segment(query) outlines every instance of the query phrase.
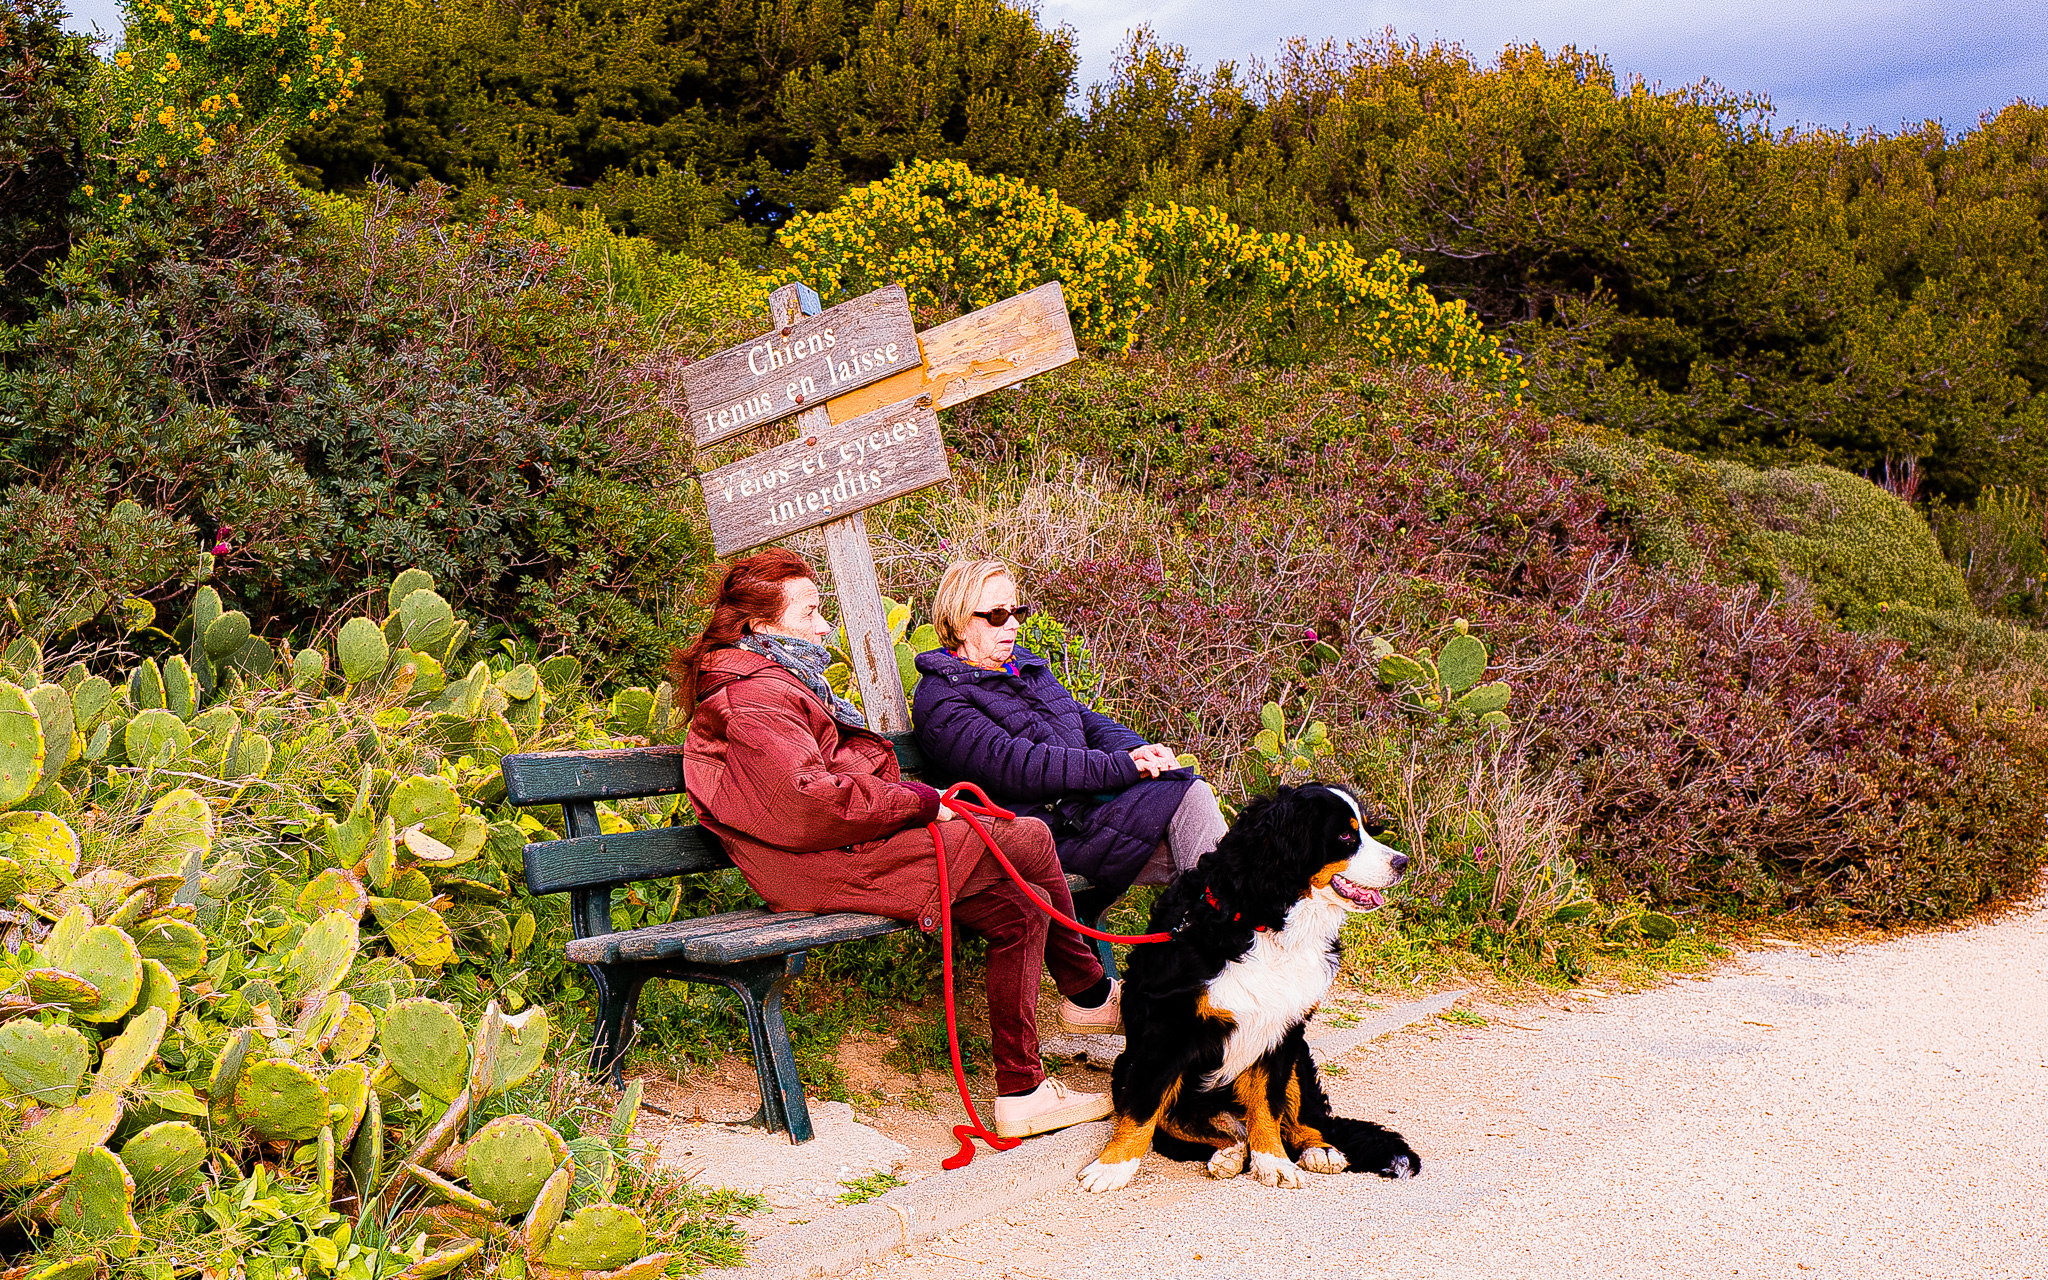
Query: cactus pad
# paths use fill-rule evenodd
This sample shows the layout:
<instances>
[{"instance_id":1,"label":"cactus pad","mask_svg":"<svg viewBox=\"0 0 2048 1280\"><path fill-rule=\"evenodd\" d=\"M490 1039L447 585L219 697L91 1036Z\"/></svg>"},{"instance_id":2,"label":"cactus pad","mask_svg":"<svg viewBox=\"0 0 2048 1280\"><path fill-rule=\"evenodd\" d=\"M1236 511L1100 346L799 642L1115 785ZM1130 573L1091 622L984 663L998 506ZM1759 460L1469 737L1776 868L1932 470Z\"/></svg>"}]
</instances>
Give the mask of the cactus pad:
<instances>
[{"instance_id":1,"label":"cactus pad","mask_svg":"<svg viewBox=\"0 0 2048 1280\"><path fill-rule=\"evenodd\" d=\"M492 1001L479 1023L471 1058L472 1070L471 1085L473 1095L481 1099L514 1088L532 1075L542 1064L550 1034L550 1025L545 1011L537 1006L517 1015L504 1015Z\"/></svg>"},{"instance_id":2,"label":"cactus pad","mask_svg":"<svg viewBox=\"0 0 2048 1280\"><path fill-rule=\"evenodd\" d=\"M603 1139L583 1135L567 1144L570 1156L574 1163L574 1175L570 1186L569 1203L577 1207L608 1201L616 1189L619 1173L619 1162L610 1144Z\"/></svg>"},{"instance_id":3,"label":"cactus pad","mask_svg":"<svg viewBox=\"0 0 2048 1280\"><path fill-rule=\"evenodd\" d=\"M65 967L97 988L98 999L88 1005L73 1007L81 1017L94 1022L111 1022L132 1009L141 992L143 975L142 959L133 940L122 930L102 925L87 929L65 957Z\"/></svg>"},{"instance_id":4,"label":"cactus pad","mask_svg":"<svg viewBox=\"0 0 2048 1280\"><path fill-rule=\"evenodd\" d=\"M184 657L174 656L165 662L162 672L166 709L183 721L189 722L197 713L201 692L198 678Z\"/></svg>"},{"instance_id":5,"label":"cactus pad","mask_svg":"<svg viewBox=\"0 0 2048 1280\"><path fill-rule=\"evenodd\" d=\"M247 1057L253 1043L254 1034L247 1026L232 1031L217 1055L209 1076L208 1093L212 1101L218 1103L227 1101L233 1094L240 1080Z\"/></svg>"},{"instance_id":6,"label":"cactus pad","mask_svg":"<svg viewBox=\"0 0 2048 1280\"><path fill-rule=\"evenodd\" d=\"M456 1270L475 1257L483 1248L483 1240L476 1237L458 1237L445 1246L397 1274L394 1280L435 1280Z\"/></svg>"},{"instance_id":7,"label":"cactus pad","mask_svg":"<svg viewBox=\"0 0 2048 1280\"><path fill-rule=\"evenodd\" d=\"M82 1033L67 1025L42 1023L21 1019L0 1024L0 1078L36 1106L61 1108L73 1104L83 1083L89 1056L87 1043Z\"/></svg>"},{"instance_id":8,"label":"cactus pad","mask_svg":"<svg viewBox=\"0 0 2048 1280\"><path fill-rule=\"evenodd\" d=\"M1678 936L1679 930L1678 922L1672 917L1663 913L1651 911L1644 913L1637 921L1637 926L1644 938L1660 942L1668 941Z\"/></svg>"},{"instance_id":9,"label":"cactus pad","mask_svg":"<svg viewBox=\"0 0 2048 1280\"><path fill-rule=\"evenodd\" d=\"M43 1112L33 1118L9 1148L4 1169L0 1169L0 1189L32 1186L69 1172L80 1153L102 1144L114 1131L122 1114L118 1097L108 1093L92 1093L72 1106Z\"/></svg>"},{"instance_id":10,"label":"cactus pad","mask_svg":"<svg viewBox=\"0 0 2048 1280\"><path fill-rule=\"evenodd\" d=\"M234 1090L234 1110L237 1117L257 1138L273 1141L306 1141L314 1138L326 1122L329 1099L324 1083L308 1069L290 1060L272 1059L246 1066Z\"/></svg>"},{"instance_id":11,"label":"cactus pad","mask_svg":"<svg viewBox=\"0 0 2048 1280\"><path fill-rule=\"evenodd\" d=\"M390 647L378 625L366 618L353 618L343 625L337 638L338 657L344 678L354 684L381 674L388 660Z\"/></svg>"},{"instance_id":12,"label":"cactus pad","mask_svg":"<svg viewBox=\"0 0 2048 1280\"><path fill-rule=\"evenodd\" d=\"M215 836L215 822L211 808L202 796L189 788L179 788L161 796L143 822L142 835L150 857L144 873L148 875L178 873L183 875L188 886L194 882L206 853L210 852Z\"/></svg>"},{"instance_id":13,"label":"cactus pad","mask_svg":"<svg viewBox=\"0 0 2048 1280\"><path fill-rule=\"evenodd\" d=\"M142 1239L132 1212L136 1185L122 1161L101 1145L80 1152L53 1215L58 1225L87 1238L97 1240L115 1257L132 1257Z\"/></svg>"},{"instance_id":14,"label":"cactus pad","mask_svg":"<svg viewBox=\"0 0 2048 1280\"><path fill-rule=\"evenodd\" d=\"M162 1009L167 1019L174 1022L182 1004L182 995L179 982L162 962L145 957L143 961L144 974L142 990L137 1000L137 1011L152 1008Z\"/></svg>"},{"instance_id":15,"label":"cactus pad","mask_svg":"<svg viewBox=\"0 0 2048 1280\"><path fill-rule=\"evenodd\" d=\"M352 966L359 944L359 920L344 911L333 911L325 914L305 932L286 963L297 980L295 994L302 1000L317 1002L340 983Z\"/></svg>"},{"instance_id":16,"label":"cactus pad","mask_svg":"<svg viewBox=\"0 0 2048 1280\"><path fill-rule=\"evenodd\" d=\"M1510 686L1502 682L1495 682L1475 687L1459 699L1459 706L1468 713L1477 716L1503 711L1508 704L1511 694Z\"/></svg>"},{"instance_id":17,"label":"cactus pad","mask_svg":"<svg viewBox=\"0 0 2048 1280\"><path fill-rule=\"evenodd\" d=\"M128 722L123 732L123 746L130 764L148 768L164 768L182 761L191 748L190 730L172 711L151 707L141 711Z\"/></svg>"},{"instance_id":18,"label":"cactus pad","mask_svg":"<svg viewBox=\"0 0 2048 1280\"><path fill-rule=\"evenodd\" d=\"M40 1262L24 1266L20 1272L22 1280L91 1280L99 1273L100 1259L95 1253L61 1259L46 1263Z\"/></svg>"},{"instance_id":19,"label":"cactus pad","mask_svg":"<svg viewBox=\"0 0 2048 1280\"><path fill-rule=\"evenodd\" d=\"M415 567L409 567L395 575L387 591L386 614L398 614L404 600L415 591L424 590L432 591L436 586L436 580L428 571Z\"/></svg>"},{"instance_id":20,"label":"cactus pad","mask_svg":"<svg viewBox=\"0 0 2048 1280\"><path fill-rule=\"evenodd\" d=\"M370 1092L368 1067L360 1062L349 1062L329 1073L325 1081L329 1095L329 1123L334 1127L337 1144L345 1147L351 1142L365 1114Z\"/></svg>"},{"instance_id":21,"label":"cactus pad","mask_svg":"<svg viewBox=\"0 0 2048 1280\"><path fill-rule=\"evenodd\" d=\"M121 1160L133 1177L138 1197L145 1197L160 1191L171 1191L200 1168L206 1156L206 1143L200 1131L188 1121L170 1120L150 1125L127 1140L120 1150Z\"/></svg>"},{"instance_id":22,"label":"cactus pad","mask_svg":"<svg viewBox=\"0 0 2048 1280\"><path fill-rule=\"evenodd\" d=\"M70 882L75 874L79 858L79 841L67 824L55 814L39 811L0 812L0 832L13 836L12 856L21 866L23 885L18 891L39 895L49 893Z\"/></svg>"},{"instance_id":23,"label":"cactus pad","mask_svg":"<svg viewBox=\"0 0 2048 1280\"><path fill-rule=\"evenodd\" d=\"M497 680L498 688L512 701L521 701L532 698L541 688L538 669L529 663L520 663Z\"/></svg>"},{"instance_id":24,"label":"cactus pad","mask_svg":"<svg viewBox=\"0 0 2048 1280\"><path fill-rule=\"evenodd\" d=\"M644 1081L635 1080L628 1083L614 1109L609 1135L615 1140L624 1141L629 1138L636 1123L644 1091Z\"/></svg>"},{"instance_id":25,"label":"cactus pad","mask_svg":"<svg viewBox=\"0 0 2048 1280\"><path fill-rule=\"evenodd\" d=\"M241 611L230 611L217 616L203 629L203 647L208 658L216 663L223 663L238 653L250 638L251 628L249 618Z\"/></svg>"},{"instance_id":26,"label":"cactus pad","mask_svg":"<svg viewBox=\"0 0 2048 1280\"><path fill-rule=\"evenodd\" d=\"M369 895L357 878L348 872L337 868L327 868L313 878L299 893L296 904L301 913L311 916L340 913L360 919L367 905Z\"/></svg>"},{"instance_id":27,"label":"cactus pad","mask_svg":"<svg viewBox=\"0 0 2048 1280\"><path fill-rule=\"evenodd\" d=\"M470 1188L508 1215L524 1214L568 1154L562 1138L548 1126L524 1115L509 1115L490 1121L471 1138L463 1153L460 1169Z\"/></svg>"},{"instance_id":28,"label":"cactus pad","mask_svg":"<svg viewBox=\"0 0 2048 1280\"><path fill-rule=\"evenodd\" d=\"M387 810L396 828L403 829L430 819L457 814L461 809L461 803L453 785L448 779L434 775L408 777L397 783L392 791Z\"/></svg>"},{"instance_id":29,"label":"cactus pad","mask_svg":"<svg viewBox=\"0 0 2048 1280\"><path fill-rule=\"evenodd\" d=\"M551 1175L535 1198L522 1228L522 1243L528 1258L538 1258L560 1221L566 1208L575 1172L573 1165L564 1164Z\"/></svg>"},{"instance_id":30,"label":"cactus pad","mask_svg":"<svg viewBox=\"0 0 2048 1280\"><path fill-rule=\"evenodd\" d=\"M360 1003L353 1003L337 1024L332 1027L323 1039L322 1046L330 1061L347 1062L361 1056L369 1047L376 1035L376 1020L370 1010Z\"/></svg>"},{"instance_id":31,"label":"cactus pad","mask_svg":"<svg viewBox=\"0 0 2048 1280\"><path fill-rule=\"evenodd\" d=\"M121 1033L103 1043L99 1067L92 1087L99 1092L118 1092L131 1086L154 1061L168 1022L167 1014L161 1009L149 1008L133 1017Z\"/></svg>"},{"instance_id":32,"label":"cactus pad","mask_svg":"<svg viewBox=\"0 0 2048 1280\"><path fill-rule=\"evenodd\" d=\"M100 1000L98 988L88 980L68 970L47 967L27 970L24 977L31 1000L39 1005L78 1009L96 1006Z\"/></svg>"},{"instance_id":33,"label":"cactus pad","mask_svg":"<svg viewBox=\"0 0 2048 1280\"><path fill-rule=\"evenodd\" d=\"M371 897L370 908L393 949L412 965L432 967L450 963L456 958L452 932L442 915L424 902L392 897Z\"/></svg>"},{"instance_id":34,"label":"cactus pad","mask_svg":"<svg viewBox=\"0 0 2048 1280\"><path fill-rule=\"evenodd\" d=\"M207 959L207 946L204 934L195 926L183 920L159 916L146 921L135 930L134 937L140 955L145 959L153 959L161 963L174 978L189 979L203 967Z\"/></svg>"},{"instance_id":35,"label":"cactus pad","mask_svg":"<svg viewBox=\"0 0 2048 1280\"><path fill-rule=\"evenodd\" d=\"M8 681L0 680L0 809L12 807L39 788L45 759L45 742L39 718L24 689Z\"/></svg>"},{"instance_id":36,"label":"cactus pad","mask_svg":"<svg viewBox=\"0 0 2048 1280\"><path fill-rule=\"evenodd\" d=\"M646 1227L638 1215L623 1207L610 1204L589 1205L558 1225L538 1259L545 1265L575 1270L609 1270L637 1260L646 1250Z\"/></svg>"},{"instance_id":37,"label":"cactus pad","mask_svg":"<svg viewBox=\"0 0 2048 1280\"><path fill-rule=\"evenodd\" d=\"M1461 693L1475 684L1483 674L1489 657L1486 647L1478 638L1469 634L1457 634L1447 640L1437 658L1438 673L1447 693Z\"/></svg>"},{"instance_id":38,"label":"cactus pad","mask_svg":"<svg viewBox=\"0 0 2048 1280\"><path fill-rule=\"evenodd\" d=\"M317 649L305 649L295 654L291 662L290 682L294 689L314 687L324 681L327 670L327 660L325 652Z\"/></svg>"},{"instance_id":39,"label":"cactus pad","mask_svg":"<svg viewBox=\"0 0 2048 1280\"><path fill-rule=\"evenodd\" d=\"M23 891L26 884L26 878L21 863L12 858L0 856L0 904L8 903Z\"/></svg>"},{"instance_id":40,"label":"cactus pad","mask_svg":"<svg viewBox=\"0 0 2048 1280\"><path fill-rule=\"evenodd\" d=\"M548 658L539 663L537 671L547 691L558 696L572 690L581 682L581 661L572 655L563 654Z\"/></svg>"},{"instance_id":41,"label":"cactus pad","mask_svg":"<svg viewBox=\"0 0 2048 1280\"><path fill-rule=\"evenodd\" d=\"M70 691L76 730L82 734L97 727L114 705L114 690L110 682L99 676L88 676Z\"/></svg>"},{"instance_id":42,"label":"cactus pad","mask_svg":"<svg viewBox=\"0 0 2048 1280\"><path fill-rule=\"evenodd\" d=\"M449 1102L466 1086L469 1057L468 1037L454 1009L442 1002L422 997L400 1001L386 1013L380 1039L387 1060L403 1078L426 1093Z\"/></svg>"},{"instance_id":43,"label":"cactus pad","mask_svg":"<svg viewBox=\"0 0 2048 1280\"><path fill-rule=\"evenodd\" d=\"M452 633L455 621L452 609L445 600L429 588L419 588L408 593L398 606L399 628L399 643L405 647L419 649L430 653L439 651Z\"/></svg>"},{"instance_id":44,"label":"cactus pad","mask_svg":"<svg viewBox=\"0 0 2048 1280\"><path fill-rule=\"evenodd\" d=\"M402 1168L405 1174L443 1200L459 1208L494 1219L505 1216L500 1207L459 1184L416 1163L405 1163Z\"/></svg>"},{"instance_id":45,"label":"cactus pad","mask_svg":"<svg viewBox=\"0 0 2048 1280\"><path fill-rule=\"evenodd\" d=\"M372 1090L367 1094L363 1117L349 1146L346 1159L352 1182L360 1199L366 1199L382 1178L383 1140L382 1099Z\"/></svg>"},{"instance_id":46,"label":"cactus pad","mask_svg":"<svg viewBox=\"0 0 2048 1280\"><path fill-rule=\"evenodd\" d=\"M70 694L57 684L41 684L27 691L28 700L35 711L42 731L45 753L40 776L32 794L44 791L55 781L58 773L75 758L82 744L77 741L75 716Z\"/></svg>"}]
</instances>

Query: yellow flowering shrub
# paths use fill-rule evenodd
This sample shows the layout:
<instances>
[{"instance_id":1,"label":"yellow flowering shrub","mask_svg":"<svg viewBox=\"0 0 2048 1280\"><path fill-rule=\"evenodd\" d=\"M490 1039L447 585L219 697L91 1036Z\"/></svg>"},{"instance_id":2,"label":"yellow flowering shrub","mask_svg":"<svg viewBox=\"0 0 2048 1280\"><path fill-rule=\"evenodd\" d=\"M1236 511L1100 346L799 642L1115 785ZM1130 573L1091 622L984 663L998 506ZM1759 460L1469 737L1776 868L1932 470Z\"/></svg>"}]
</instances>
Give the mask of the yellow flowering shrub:
<instances>
[{"instance_id":1,"label":"yellow flowering shrub","mask_svg":"<svg viewBox=\"0 0 2048 1280\"><path fill-rule=\"evenodd\" d=\"M1093 345L1122 352L1133 344L1145 305L1149 267L1112 222L1092 220L1051 193L1010 178L977 176L962 162L931 161L901 167L888 178L850 191L831 211L794 218L779 239L791 256L791 267L770 277L770 285L800 279L826 296L864 291L893 281L906 285L915 306L972 310L1054 279L1061 280L1079 338Z\"/></svg>"},{"instance_id":2,"label":"yellow flowering shrub","mask_svg":"<svg viewBox=\"0 0 2048 1280\"><path fill-rule=\"evenodd\" d=\"M125 39L114 59L111 79L115 111L111 121L124 158L123 168L145 185L153 185L148 174L175 159L207 155L228 139L258 131L283 133L338 112L362 78L363 66L318 0L124 0Z\"/></svg>"},{"instance_id":3,"label":"yellow flowering shrub","mask_svg":"<svg viewBox=\"0 0 2048 1280\"><path fill-rule=\"evenodd\" d=\"M918 305L970 310L1055 278L1062 282L1079 339L1096 348L1125 353L1142 340L1158 345L1201 346L1266 362L1358 353L1386 363L1416 364L1512 390L1522 385L1518 359L1506 354L1461 301L1442 302L1414 281L1423 269L1392 251L1368 260L1348 244L1245 229L1214 208L1148 204L1112 220L1093 220L1049 192L1011 179L977 176L959 162L923 162L852 192L829 212L795 218L780 238L791 259L768 283L800 279L831 297L901 281Z\"/></svg>"}]
</instances>

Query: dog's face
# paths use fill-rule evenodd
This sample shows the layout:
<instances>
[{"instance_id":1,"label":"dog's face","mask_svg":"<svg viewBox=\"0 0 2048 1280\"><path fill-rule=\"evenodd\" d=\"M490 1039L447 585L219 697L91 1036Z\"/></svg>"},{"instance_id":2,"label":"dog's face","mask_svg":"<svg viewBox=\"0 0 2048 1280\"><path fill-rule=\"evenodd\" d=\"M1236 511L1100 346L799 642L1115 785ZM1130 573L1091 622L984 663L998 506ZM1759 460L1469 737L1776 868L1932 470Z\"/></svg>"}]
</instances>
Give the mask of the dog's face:
<instances>
[{"instance_id":1,"label":"dog's face","mask_svg":"<svg viewBox=\"0 0 2048 1280\"><path fill-rule=\"evenodd\" d=\"M1387 902L1380 890L1392 888L1407 868L1407 854L1400 854L1374 840L1355 796L1340 786L1314 786L1295 794L1317 804L1317 792L1339 799L1350 813L1342 818L1349 825L1337 832L1337 845L1352 850L1352 857L1325 863L1310 881L1309 893L1326 904L1352 911L1375 911Z\"/></svg>"},{"instance_id":2,"label":"dog's face","mask_svg":"<svg viewBox=\"0 0 2048 1280\"><path fill-rule=\"evenodd\" d=\"M1216 851L1202 860L1208 893L1216 902L1207 908L1247 924L1277 929L1297 904L1311 902L1346 912L1369 912L1384 904L1383 890L1398 882L1408 863L1407 857L1372 838L1371 826L1354 796L1342 786L1311 785L1282 788L1249 804Z\"/></svg>"},{"instance_id":3,"label":"dog's face","mask_svg":"<svg viewBox=\"0 0 2048 1280\"><path fill-rule=\"evenodd\" d=\"M1355 798L1346 788L1315 786L1296 793L1300 799L1321 805L1323 796L1333 797L1343 803L1348 813L1332 816L1346 825L1335 833L1336 846L1350 850L1348 857L1328 862L1312 876L1310 895L1329 905L1354 913L1370 912L1385 904L1382 891L1399 881L1410 859L1373 838Z\"/></svg>"}]
</instances>

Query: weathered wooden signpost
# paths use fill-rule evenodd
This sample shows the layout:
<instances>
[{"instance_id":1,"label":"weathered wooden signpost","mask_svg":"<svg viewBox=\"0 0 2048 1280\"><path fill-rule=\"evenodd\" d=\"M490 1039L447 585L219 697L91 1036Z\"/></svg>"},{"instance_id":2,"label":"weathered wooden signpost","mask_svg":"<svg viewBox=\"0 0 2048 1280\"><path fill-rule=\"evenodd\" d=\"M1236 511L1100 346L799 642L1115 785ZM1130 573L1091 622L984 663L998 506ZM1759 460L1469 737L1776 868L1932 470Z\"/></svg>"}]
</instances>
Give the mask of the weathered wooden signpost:
<instances>
[{"instance_id":1,"label":"weathered wooden signpost","mask_svg":"<svg viewBox=\"0 0 2048 1280\"><path fill-rule=\"evenodd\" d=\"M1079 356L1060 286L1055 281L924 332L916 333L902 286L889 286L823 311L817 294L802 284L783 286L769 297L775 331L691 365L680 375L698 447L795 415L796 438L702 475L716 554L725 557L822 524L831 574L868 723L877 732L896 733L910 728L908 709L888 629L863 513L870 506L943 482L950 473L935 411L1070 363Z\"/></svg>"}]
</instances>

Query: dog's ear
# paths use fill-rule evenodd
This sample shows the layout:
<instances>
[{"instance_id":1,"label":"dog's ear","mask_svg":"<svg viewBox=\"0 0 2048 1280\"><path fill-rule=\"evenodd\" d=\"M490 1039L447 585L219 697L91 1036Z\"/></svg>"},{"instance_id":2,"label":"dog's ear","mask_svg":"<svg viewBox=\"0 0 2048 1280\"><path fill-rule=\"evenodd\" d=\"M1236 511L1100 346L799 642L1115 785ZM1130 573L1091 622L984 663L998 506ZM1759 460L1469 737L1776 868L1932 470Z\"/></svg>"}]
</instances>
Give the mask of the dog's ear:
<instances>
[{"instance_id":1,"label":"dog's ear","mask_svg":"<svg viewBox=\"0 0 2048 1280\"><path fill-rule=\"evenodd\" d=\"M1208 890L1217 900L1216 906L1225 916L1241 914L1244 926L1278 927L1303 889L1293 863L1299 860L1304 838L1304 806L1295 788L1281 786L1271 796L1259 798L1248 804L1214 851L1198 864L1208 871Z\"/></svg>"}]
</instances>

